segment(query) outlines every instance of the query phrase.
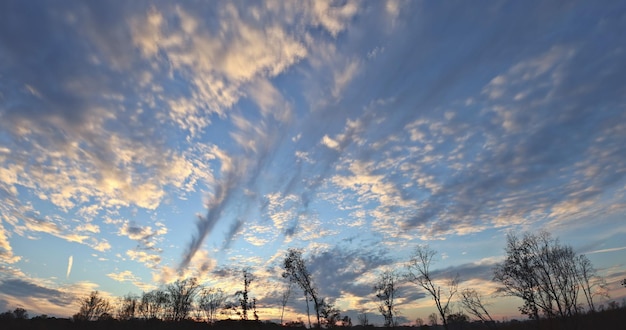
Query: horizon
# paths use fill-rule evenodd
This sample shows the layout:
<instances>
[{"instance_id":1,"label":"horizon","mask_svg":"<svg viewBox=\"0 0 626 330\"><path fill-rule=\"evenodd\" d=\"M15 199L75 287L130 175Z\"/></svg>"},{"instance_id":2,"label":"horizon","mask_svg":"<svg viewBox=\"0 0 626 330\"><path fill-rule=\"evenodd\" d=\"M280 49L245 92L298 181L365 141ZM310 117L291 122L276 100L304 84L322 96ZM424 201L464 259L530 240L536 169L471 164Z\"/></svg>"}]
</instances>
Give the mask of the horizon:
<instances>
[{"instance_id":1,"label":"horizon","mask_svg":"<svg viewBox=\"0 0 626 330\"><path fill-rule=\"evenodd\" d=\"M231 295L242 288L236 272L248 266L256 276L249 291L259 302L260 319L276 319L280 312L281 262L288 248L302 248L321 297L331 299L342 313L352 318L365 309L375 324L383 323L372 289L378 274L389 269L403 270L415 246L427 244L438 253L432 268L436 274L460 273L459 289L470 287L489 297L495 318L526 318L517 311L522 300L494 295L493 267L505 257L506 233L545 231L588 258L607 282L612 301L626 299L626 288L619 284L626 276L626 101L626 36L626 3L620 1L547 3L541 1L480 2L346 1L289 1L143 2L5 1L0 7L0 311L22 307L30 313L69 317L79 309L76 300L96 290L109 298L146 292L178 279L194 277ZM403 285L398 307L405 323L437 311L430 298L415 286ZM294 297L285 311L291 320L306 314L303 299Z\"/></svg>"}]
</instances>

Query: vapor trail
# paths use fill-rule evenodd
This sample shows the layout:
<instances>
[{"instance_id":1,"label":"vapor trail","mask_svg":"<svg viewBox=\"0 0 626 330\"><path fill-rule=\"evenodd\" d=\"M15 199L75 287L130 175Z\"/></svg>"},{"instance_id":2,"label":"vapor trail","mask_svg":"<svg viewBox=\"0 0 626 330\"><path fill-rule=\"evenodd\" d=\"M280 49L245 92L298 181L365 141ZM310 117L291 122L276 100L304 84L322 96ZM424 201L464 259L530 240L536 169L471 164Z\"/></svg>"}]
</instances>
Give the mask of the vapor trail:
<instances>
[{"instance_id":1,"label":"vapor trail","mask_svg":"<svg viewBox=\"0 0 626 330\"><path fill-rule=\"evenodd\" d=\"M224 181L222 182L216 187L215 192L208 204L208 210L205 216L202 216L197 220L196 225L197 232L193 237L183 257L183 259L178 268L179 272L186 268L206 237L212 230L215 225L221 217L222 212L228 203L232 193L231 190L235 183L235 178L232 172L228 172Z\"/></svg>"},{"instance_id":2,"label":"vapor trail","mask_svg":"<svg viewBox=\"0 0 626 330\"><path fill-rule=\"evenodd\" d=\"M66 279L68 279L71 272L72 267L73 263L73 256L69 256L68 263L68 265L66 275Z\"/></svg>"}]
</instances>

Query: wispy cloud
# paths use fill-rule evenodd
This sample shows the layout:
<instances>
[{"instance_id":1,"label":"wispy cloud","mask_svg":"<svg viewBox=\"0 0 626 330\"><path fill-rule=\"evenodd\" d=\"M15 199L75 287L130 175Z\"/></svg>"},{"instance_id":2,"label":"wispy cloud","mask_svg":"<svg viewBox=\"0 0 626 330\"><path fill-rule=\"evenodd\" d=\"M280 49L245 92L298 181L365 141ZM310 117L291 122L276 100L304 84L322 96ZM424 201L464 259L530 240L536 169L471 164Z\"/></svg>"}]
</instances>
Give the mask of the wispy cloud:
<instances>
[{"instance_id":1,"label":"wispy cloud","mask_svg":"<svg viewBox=\"0 0 626 330\"><path fill-rule=\"evenodd\" d=\"M0 259L5 263L11 264L18 261L22 258L14 255L13 249L10 244L6 231L0 222Z\"/></svg>"}]
</instances>

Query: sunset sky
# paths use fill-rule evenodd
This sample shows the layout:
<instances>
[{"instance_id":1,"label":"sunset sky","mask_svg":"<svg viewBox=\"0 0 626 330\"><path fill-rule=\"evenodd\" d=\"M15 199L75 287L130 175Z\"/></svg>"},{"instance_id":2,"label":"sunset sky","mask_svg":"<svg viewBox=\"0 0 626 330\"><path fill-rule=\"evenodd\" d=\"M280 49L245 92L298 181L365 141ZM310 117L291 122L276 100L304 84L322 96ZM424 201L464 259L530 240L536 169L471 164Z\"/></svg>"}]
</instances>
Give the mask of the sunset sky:
<instances>
[{"instance_id":1,"label":"sunset sky","mask_svg":"<svg viewBox=\"0 0 626 330\"><path fill-rule=\"evenodd\" d=\"M491 281L493 266L504 258L506 233L545 230L588 257L608 283L611 299L621 301L626 292L619 284L626 272L626 1L180 1L6 1L0 1L0 312L22 306L31 313L69 317L78 311L77 299L96 289L109 298L150 290L180 278L197 277L206 285L223 288L229 295L242 288L241 269L249 267L255 276L250 295L257 298L261 320L279 319L280 295L285 286L280 267L287 248L302 248L321 296L333 300L345 316L367 311L373 323L382 324L372 287L379 273L392 268L402 271L414 247L425 243L438 252L433 268L440 279L459 272L462 288L473 287L489 297L494 316L523 318L517 310L522 300L492 296L498 284ZM402 324L436 311L431 300L414 286L404 283L398 300ZM306 315L301 292L296 291L288 305L288 319Z\"/></svg>"}]
</instances>

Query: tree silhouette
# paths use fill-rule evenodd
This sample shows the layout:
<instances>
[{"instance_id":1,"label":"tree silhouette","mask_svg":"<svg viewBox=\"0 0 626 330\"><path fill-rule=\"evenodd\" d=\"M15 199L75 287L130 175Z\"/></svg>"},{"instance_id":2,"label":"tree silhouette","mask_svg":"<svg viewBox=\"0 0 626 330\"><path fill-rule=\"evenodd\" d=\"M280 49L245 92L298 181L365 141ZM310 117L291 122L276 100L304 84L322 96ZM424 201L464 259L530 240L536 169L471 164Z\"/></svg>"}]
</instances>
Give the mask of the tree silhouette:
<instances>
[{"instance_id":1,"label":"tree silhouette","mask_svg":"<svg viewBox=\"0 0 626 330\"><path fill-rule=\"evenodd\" d=\"M334 304L326 299L322 299L321 304L321 309L320 313L323 319L323 322L326 326L326 328L332 328L336 326L341 317L340 312L334 305Z\"/></svg>"},{"instance_id":2,"label":"tree silhouette","mask_svg":"<svg viewBox=\"0 0 626 330\"><path fill-rule=\"evenodd\" d=\"M5 312L0 314L0 319L5 320L12 320L16 319L19 320L23 320L28 319L28 313L26 309L19 307L17 308L16 308L12 311L9 310Z\"/></svg>"},{"instance_id":3,"label":"tree silhouette","mask_svg":"<svg viewBox=\"0 0 626 330\"><path fill-rule=\"evenodd\" d=\"M244 285L244 289L236 292L235 296L239 297L239 305L242 311L240 314L241 320L248 320L248 310L253 307L249 300L249 289L250 285L253 280L253 276L248 268L243 268L242 274Z\"/></svg>"},{"instance_id":4,"label":"tree silhouette","mask_svg":"<svg viewBox=\"0 0 626 330\"><path fill-rule=\"evenodd\" d=\"M317 327L321 327L320 318L320 312L321 302L318 296L317 290L312 281L311 275L307 269L303 259L301 250L290 248L287 252L284 259L283 264L284 271L282 276L299 285L299 286L303 291L305 295L305 299L307 300L307 313L308 311L308 301L309 297L313 300L317 319ZM309 327L311 327L310 318L309 319Z\"/></svg>"},{"instance_id":5,"label":"tree silhouette","mask_svg":"<svg viewBox=\"0 0 626 330\"><path fill-rule=\"evenodd\" d=\"M196 278L187 278L189 279L179 280L166 286L166 290L169 298L168 303L169 314L168 319L175 321L179 321L187 319L191 311L193 301L201 288Z\"/></svg>"},{"instance_id":6,"label":"tree silhouette","mask_svg":"<svg viewBox=\"0 0 626 330\"><path fill-rule=\"evenodd\" d=\"M292 281L288 281L288 283L285 289L286 290L282 292L281 297L281 315L280 322L281 326L283 324L284 312L286 306L288 302L291 292L293 282Z\"/></svg>"},{"instance_id":7,"label":"tree silhouette","mask_svg":"<svg viewBox=\"0 0 626 330\"><path fill-rule=\"evenodd\" d=\"M462 306L467 312L476 317L483 322L489 325L495 324L493 319L487 310L485 304L481 295L474 289L466 289L461 292L461 300L460 302Z\"/></svg>"},{"instance_id":8,"label":"tree silhouette","mask_svg":"<svg viewBox=\"0 0 626 330\"><path fill-rule=\"evenodd\" d=\"M13 311L13 315L14 314L16 319L28 319L28 314L26 309L19 307Z\"/></svg>"},{"instance_id":9,"label":"tree silhouette","mask_svg":"<svg viewBox=\"0 0 626 330\"><path fill-rule=\"evenodd\" d=\"M578 301L581 289L586 299L590 312L595 310L593 298L597 294L602 293L603 281L597 277L589 260L583 256L577 256L570 246L561 245L558 239L553 239L548 232L541 232L537 234L526 233L521 239L512 233L507 235L506 260L494 268L494 280L502 284L501 291L507 294L523 298L524 304L519 310L533 319L539 319L540 313L548 318L564 318L581 313Z\"/></svg>"},{"instance_id":10,"label":"tree silhouette","mask_svg":"<svg viewBox=\"0 0 626 330\"><path fill-rule=\"evenodd\" d=\"M117 310L117 320L127 320L134 319L138 313L139 307L139 298L129 293L124 296L119 298Z\"/></svg>"},{"instance_id":11,"label":"tree silhouette","mask_svg":"<svg viewBox=\"0 0 626 330\"><path fill-rule=\"evenodd\" d=\"M106 298L100 296L99 291L92 291L89 296L85 298L80 301L81 306L79 312L72 317L78 321L93 321L99 318L104 315L111 314L112 308L109 302Z\"/></svg>"},{"instance_id":12,"label":"tree silhouette","mask_svg":"<svg viewBox=\"0 0 626 330\"><path fill-rule=\"evenodd\" d=\"M391 327L395 326L394 315L397 313L395 305L395 297L398 290L397 283L399 277L394 271L386 271L380 274L377 284L376 282L373 289L376 294L376 296L379 300L379 310L384 318L386 327Z\"/></svg>"},{"instance_id":13,"label":"tree silhouette","mask_svg":"<svg viewBox=\"0 0 626 330\"><path fill-rule=\"evenodd\" d=\"M432 326L437 326L438 324L438 318L437 313L432 313L428 315L429 323Z\"/></svg>"},{"instance_id":14,"label":"tree silhouette","mask_svg":"<svg viewBox=\"0 0 626 330\"><path fill-rule=\"evenodd\" d=\"M596 309L593 298L597 296L601 296L608 297L608 293L606 287L606 283L604 279L598 276L596 271L591 262L585 255L579 255L575 261L576 270L576 274L590 311L595 313Z\"/></svg>"},{"instance_id":15,"label":"tree silhouette","mask_svg":"<svg viewBox=\"0 0 626 330\"><path fill-rule=\"evenodd\" d=\"M469 317L465 314L461 312L456 312L458 313L452 313L447 316L447 320L449 324L450 325L455 329L461 329L465 327L463 326L469 323Z\"/></svg>"},{"instance_id":16,"label":"tree silhouette","mask_svg":"<svg viewBox=\"0 0 626 330\"><path fill-rule=\"evenodd\" d=\"M364 310L357 316L358 322L359 320L359 325L366 327L370 326L369 319L366 311Z\"/></svg>"},{"instance_id":17,"label":"tree silhouette","mask_svg":"<svg viewBox=\"0 0 626 330\"><path fill-rule=\"evenodd\" d=\"M216 319L217 313L224 303L226 298L223 290L218 288L219 289L211 288L206 288L201 291L199 299L199 308L203 311L205 316L208 323L214 323Z\"/></svg>"},{"instance_id":18,"label":"tree silhouette","mask_svg":"<svg viewBox=\"0 0 626 330\"><path fill-rule=\"evenodd\" d=\"M436 251L432 250L427 246L417 246L407 266L408 270L407 279L427 291L434 301L443 323L445 329L448 329L447 315L449 314L450 303L452 298L456 293L458 288L458 275L448 281L448 288L447 292L442 293L442 288L434 283L430 269L433 257L436 255Z\"/></svg>"},{"instance_id":19,"label":"tree silhouette","mask_svg":"<svg viewBox=\"0 0 626 330\"><path fill-rule=\"evenodd\" d=\"M165 317L165 310L168 304L169 298L168 294L165 291L157 289L143 294L140 301L138 310L140 315L145 319L161 319Z\"/></svg>"}]
</instances>

